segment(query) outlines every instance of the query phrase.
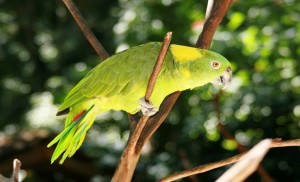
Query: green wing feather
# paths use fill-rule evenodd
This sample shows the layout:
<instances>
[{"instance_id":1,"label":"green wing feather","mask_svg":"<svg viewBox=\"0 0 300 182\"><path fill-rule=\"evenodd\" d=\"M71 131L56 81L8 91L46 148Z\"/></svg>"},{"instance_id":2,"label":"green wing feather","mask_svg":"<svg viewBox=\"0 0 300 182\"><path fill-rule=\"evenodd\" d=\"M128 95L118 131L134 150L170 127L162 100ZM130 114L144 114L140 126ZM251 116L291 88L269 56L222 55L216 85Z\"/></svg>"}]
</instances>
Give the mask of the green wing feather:
<instances>
[{"instance_id":1,"label":"green wing feather","mask_svg":"<svg viewBox=\"0 0 300 182\"><path fill-rule=\"evenodd\" d=\"M61 165L67 157L71 157L75 152L77 150L78 150L82 143L85 137L87 130L90 128L94 121L96 114L91 110L95 107L94 106L93 104L88 110L84 112L78 120L74 121L73 120L73 116L68 116L65 129L48 144L47 147L51 147L54 144L58 142L57 146L53 154L51 159L51 163L53 163L64 151L64 154L60 161Z\"/></svg>"}]
</instances>

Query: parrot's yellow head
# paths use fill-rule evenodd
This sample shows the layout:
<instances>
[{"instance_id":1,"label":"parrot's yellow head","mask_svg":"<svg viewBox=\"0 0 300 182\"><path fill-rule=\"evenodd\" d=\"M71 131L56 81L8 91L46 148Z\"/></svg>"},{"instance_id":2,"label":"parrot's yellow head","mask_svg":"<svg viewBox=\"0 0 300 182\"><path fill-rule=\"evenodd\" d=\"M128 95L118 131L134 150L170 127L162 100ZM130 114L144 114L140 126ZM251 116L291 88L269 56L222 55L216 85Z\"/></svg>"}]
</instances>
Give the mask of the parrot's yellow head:
<instances>
[{"instance_id":1,"label":"parrot's yellow head","mask_svg":"<svg viewBox=\"0 0 300 182\"><path fill-rule=\"evenodd\" d=\"M226 87L231 82L232 76L232 70L229 62L226 58L219 54L208 50L200 49L196 48L177 45L171 45L170 48L175 63L180 74L185 78L185 82L193 87L197 87L203 85L207 83L212 83L219 86Z\"/></svg>"}]
</instances>

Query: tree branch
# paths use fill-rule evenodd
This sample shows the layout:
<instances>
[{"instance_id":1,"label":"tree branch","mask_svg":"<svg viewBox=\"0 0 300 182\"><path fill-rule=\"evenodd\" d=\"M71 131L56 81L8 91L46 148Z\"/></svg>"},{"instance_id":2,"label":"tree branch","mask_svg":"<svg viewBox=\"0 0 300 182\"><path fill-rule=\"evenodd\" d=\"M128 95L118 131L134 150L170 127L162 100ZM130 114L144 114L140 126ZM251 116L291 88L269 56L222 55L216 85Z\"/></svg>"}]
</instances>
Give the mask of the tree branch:
<instances>
[{"instance_id":1,"label":"tree branch","mask_svg":"<svg viewBox=\"0 0 300 182\"><path fill-rule=\"evenodd\" d=\"M187 170L175 173L171 175L158 180L160 182L164 182L177 180L188 176L206 172L214 169L228 165L236 162L240 160L242 156L243 156L247 153L245 152L240 154L239 154L230 158L229 158L216 162L203 165ZM300 146L300 139L290 140L286 141L282 141L279 139L273 139L270 148L285 147Z\"/></svg>"},{"instance_id":2,"label":"tree branch","mask_svg":"<svg viewBox=\"0 0 300 182\"><path fill-rule=\"evenodd\" d=\"M145 100L148 102L152 94L154 87L156 81L159 73L161 69L162 65L163 62L169 47L171 40L172 36L172 32L168 32L165 37L163 43L158 57L155 65L153 69L153 71L150 77L150 79L147 86L147 90L145 96Z\"/></svg>"},{"instance_id":3,"label":"tree branch","mask_svg":"<svg viewBox=\"0 0 300 182\"><path fill-rule=\"evenodd\" d=\"M86 38L89 42L100 57L103 61L104 60L109 57L109 55L102 45L98 40L90 29L85 22L80 12L72 0L63 0L63 1L77 23L80 29Z\"/></svg>"},{"instance_id":4,"label":"tree branch","mask_svg":"<svg viewBox=\"0 0 300 182\"><path fill-rule=\"evenodd\" d=\"M141 153L141 150L142 146L138 146L137 143L149 117L143 115L137 124L132 135L129 139L129 141L127 147L125 148L118 165L114 175L112 179L112 181L116 182L127 181L131 181L131 179L135 170L137 163ZM152 94L155 83L159 73L166 54L171 41L172 33L168 32L164 40L159 54L155 65L153 69L152 73L148 82L147 89L145 95L145 100L148 102Z\"/></svg>"},{"instance_id":5,"label":"tree branch","mask_svg":"<svg viewBox=\"0 0 300 182\"><path fill-rule=\"evenodd\" d=\"M230 6L232 2L232 0L217 0L219 1L214 1L210 15L205 22L203 29L203 31L199 37L195 46L203 49L209 49L210 46L212 41L213 36L218 27Z\"/></svg>"}]
</instances>

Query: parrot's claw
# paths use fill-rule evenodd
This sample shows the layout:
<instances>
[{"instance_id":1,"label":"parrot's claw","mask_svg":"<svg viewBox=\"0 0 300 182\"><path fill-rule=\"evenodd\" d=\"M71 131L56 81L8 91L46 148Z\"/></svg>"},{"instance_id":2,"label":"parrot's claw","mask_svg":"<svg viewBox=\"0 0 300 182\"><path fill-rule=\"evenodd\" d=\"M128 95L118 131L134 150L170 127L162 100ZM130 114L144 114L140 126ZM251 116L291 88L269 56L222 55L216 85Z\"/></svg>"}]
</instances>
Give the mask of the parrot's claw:
<instances>
[{"instance_id":1,"label":"parrot's claw","mask_svg":"<svg viewBox=\"0 0 300 182\"><path fill-rule=\"evenodd\" d=\"M147 116L151 116L155 114L156 112L157 114L158 109L159 108L157 108L149 102L145 100L144 96L143 98L140 99L140 104L139 108L140 108L143 114L143 115Z\"/></svg>"}]
</instances>

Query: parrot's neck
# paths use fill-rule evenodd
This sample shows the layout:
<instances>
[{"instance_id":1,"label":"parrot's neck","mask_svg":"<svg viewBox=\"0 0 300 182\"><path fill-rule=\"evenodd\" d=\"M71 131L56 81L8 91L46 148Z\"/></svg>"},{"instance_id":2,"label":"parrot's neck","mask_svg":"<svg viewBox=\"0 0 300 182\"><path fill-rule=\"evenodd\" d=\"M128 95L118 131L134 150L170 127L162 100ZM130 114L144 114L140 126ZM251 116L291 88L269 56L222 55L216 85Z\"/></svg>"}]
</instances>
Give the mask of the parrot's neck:
<instances>
[{"instance_id":1,"label":"parrot's neck","mask_svg":"<svg viewBox=\"0 0 300 182\"><path fill-rule=\"evenodd\" d=\"M181 91L191 89L205 84L199 79L195 79L195 74L190 72L190 70L188 66L182 66L184 65L176 66L176 68L172 67L176 64L173 63L167 66L170 68L166 70L168 70L167 72L165 69L161 75L161 79L159 79L159 84L156 84L155 87L154 92L160 92L152 95L160 95L164 97L172 93L177 91Z\"/></svg>"},{"instance_id":2,"label":"parrot's neck","mask_svg":"<svg viewBox=\"0 0 300 182\"><path fill-rule=\"evenodd\" d=\"M174 80L176 80L176 83L174 83L174 87L178 90L180 91L194 88L200 86L204 85L208 81L203 79L207 78L207 76L203 75L199 75L201 74L201 70L199 70L193 71L191 63L196 59L203 56L202 52L198 51L200 50L195 48L185 46L177 45L173 45L173 43L170 47L170 50L173 56L173 64L175 67Z\"/></svg>"},{"instance_id":3,"label":"parrot's neck","mask_svg":"<svg viewBox=\"0 0 300 182\"><path fill-rule=\"evenodd\" d=\"M181 91L195 88L203 85L207 83L207 80L204 79L204 76L198 75L201 73L191 73L191 71L188 66L179 65L181 66L177 67L176 82L174 86L178 91ZM201 79L198 78L203 78Z\"/></svg>"},{"instance_id":4,"label":"parrot's neck","mask_svg":"<svg viewBox=\"0 0 300 182\"><path fill-rule=\"evenodd\" d=\"M173 79L166 79L168 80L168 84L167 84L169 88L173 87L173 90L175 87L175 91L181 91L195 88L196 87L203 85L203 84L200 78L199 80L198 73L192 73L191 70L191 64L187 62L183 61L184 62L181 61L179 62L174 59L173 66L175 66L175 68L169 70L173 70ZM198 76L198 79L195 78L197 78Z\"/></svg>"}]
</instances>

